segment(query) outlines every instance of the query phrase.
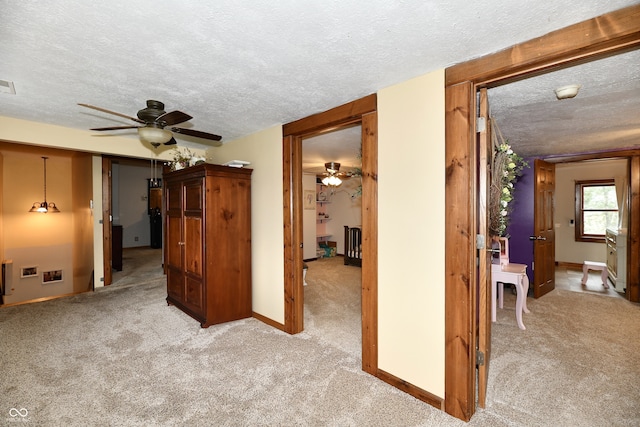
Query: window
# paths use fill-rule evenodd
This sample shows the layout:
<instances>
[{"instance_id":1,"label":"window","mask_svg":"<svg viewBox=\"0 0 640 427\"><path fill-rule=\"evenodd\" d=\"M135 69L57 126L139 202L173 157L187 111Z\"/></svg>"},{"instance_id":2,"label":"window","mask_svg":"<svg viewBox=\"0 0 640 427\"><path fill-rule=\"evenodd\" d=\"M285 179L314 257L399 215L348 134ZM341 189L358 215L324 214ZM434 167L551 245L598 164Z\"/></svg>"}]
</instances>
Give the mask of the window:
<instances>
[{"instance_id":1,"label":"window","mask_svg":"<svg viewBox=\"0 0 640 427\"><path fill-rule=\"evenodd\" d=\"M607 228L617 228L618 222L618 207L614 180L589 180L587 181L576 181L575 188L575 216L576 220L575 227L575 240L587 242L605 242L605 232Z\"/></svg>"}]
</instances>

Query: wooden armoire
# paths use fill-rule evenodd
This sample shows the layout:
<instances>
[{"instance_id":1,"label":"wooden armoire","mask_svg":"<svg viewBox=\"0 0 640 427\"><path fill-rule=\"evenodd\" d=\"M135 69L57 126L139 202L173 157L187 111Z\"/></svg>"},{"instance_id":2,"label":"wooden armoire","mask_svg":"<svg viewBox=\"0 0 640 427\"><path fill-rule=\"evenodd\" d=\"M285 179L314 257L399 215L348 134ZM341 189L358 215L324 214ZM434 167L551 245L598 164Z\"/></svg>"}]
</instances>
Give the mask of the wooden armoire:
<instances>
[{"instance_id":1,"label":"wooden armoire","mask_svg":"<svg viewBox=\"0 0 640 427\"><path fill-rule=\"evenodd\" d=\"M251 235L251 169L205 164L201 164L164 174L165 208L165 269L167 276L167 303L179 308L200 322L202 327L252 316Z\"/></svg>"}]
</instances>

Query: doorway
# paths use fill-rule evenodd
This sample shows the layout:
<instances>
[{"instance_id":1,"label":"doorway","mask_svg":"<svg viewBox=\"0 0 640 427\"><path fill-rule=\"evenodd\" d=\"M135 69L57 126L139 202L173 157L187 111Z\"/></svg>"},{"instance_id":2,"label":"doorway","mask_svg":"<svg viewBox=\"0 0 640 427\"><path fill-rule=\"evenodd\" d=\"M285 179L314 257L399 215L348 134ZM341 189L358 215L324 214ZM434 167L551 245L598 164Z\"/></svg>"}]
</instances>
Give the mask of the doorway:
<instances>
[{"instance_id":1,"label":"doorway","mask_svg":"<svg viewBox=\"0 0 640 427\"><path fill-rule=\"evenodd\" d=\"M313 116L290 123L283 126L283 158L284 196L283 200L285 215L284 232L285 308L285 331L293 334L301 332L304 328L303 315L304 296L302 278L303 255L302 248L302 216L303 208L302 175L302 139L340 128L361 123L362 163L362 229L363 233L362 250L363 255L361 296L362 306L362 369L373 375L377 375L377 166L377 96L373 94L366 97Z\"/></svg>"},{"instance_id":2,"label":"doorway","mask_svg":"<svg viewBox=\"0 0 640 427\"><path fill-rule=\"evenodd\" d=\"M640 34L637 30L637 17L640 7L631 7L582 22L496 53L448 68L445 73L446 77L445 101L446 107L446 147L445 160L447 167L446 191L447 195L446 254L446 281L445 311L447 315L445 330L446 350L445 383L445 412L468 421L475 412L476 394L476 308L475 252L476 201L473 196L477 188L475 173L477 158L475 152L476 106L475 93L478 88L495 86L582 61L592 60L624 51L640 45ZM632 198L630 205L630 233L640 233L640 215L632 215L640 210L640 197ZM640 158L636 153L631 160L632 195L640 191ZM637 261L629 276L629 281L637 285L640 278L640 267ZM640 242L634 242L629 249L630 259L640 255ZM639 299L637 286L631 293L631 300ZM463 188L468 194L461 194Z\"/></svg>"},{"instance_id":3,"label":"doorway","mask_svg":"<svg viewBox=\"0 0 640 427\"><path fill-rule=\"evenodd\" d=\"M162 176L161 166L146 160L121 157L103 156L103 236L105 285L120 285L132 283L138 280L146 281L147 278L156 278L162 271L163 253L162 249L161 186L152 190L150 181ZM152 206L157 208L157 213L161 217L154 217Z\"/></svg>"},{"instance_id":4,"label":"doorway","mask_svg":"<svg viewBox=\"0 0 640 427\"><path fill-rule=\"evenodd\" d=\"M348 352L358 359L361 359L361 268L345 264L344 226L360 226L362 219L359 170L361 170L360 150L361 144L361 126L357 124L306 138L302 142L302 166L303 172L302 183L304 199L303 218L303 257L307 268L304 277L304 328L307 333L314 334ZM328 185L330 175L340 179L339 185ZM339 171L327 172L327 163Z\"/></svg>"}]
</instances>

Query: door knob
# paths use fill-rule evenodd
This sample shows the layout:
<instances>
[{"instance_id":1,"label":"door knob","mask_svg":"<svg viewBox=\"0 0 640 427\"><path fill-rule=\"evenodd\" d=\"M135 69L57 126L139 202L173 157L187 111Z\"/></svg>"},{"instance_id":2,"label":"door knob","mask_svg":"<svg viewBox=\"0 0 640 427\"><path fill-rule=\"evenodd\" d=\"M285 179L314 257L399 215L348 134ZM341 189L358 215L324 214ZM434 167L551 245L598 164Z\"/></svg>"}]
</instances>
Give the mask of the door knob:
<instances>
[{"instance_id":1,"label":"door knob","mask_svg":"<svg viewBox=\"0 0 640 427\"><path fill-rule=\"evenodd\" d=\"M546 237L540 236L529 236L529 240L543 240L543 241L547 240Z\"/></svg>"}]
</instances>

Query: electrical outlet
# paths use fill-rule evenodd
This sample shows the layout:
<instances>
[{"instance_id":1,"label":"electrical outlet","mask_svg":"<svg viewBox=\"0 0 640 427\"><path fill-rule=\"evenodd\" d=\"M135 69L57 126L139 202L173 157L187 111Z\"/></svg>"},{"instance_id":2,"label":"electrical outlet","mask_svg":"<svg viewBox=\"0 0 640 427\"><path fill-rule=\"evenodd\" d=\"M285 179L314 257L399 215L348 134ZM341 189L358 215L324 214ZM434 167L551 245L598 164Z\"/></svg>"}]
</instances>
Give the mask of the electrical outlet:
<instances>
[{"instance_id":1,"label":"electrical outlet","mask_svg":"<svg viewBox=\"0 0 640 427\"><path fill-rule=\"evenodd\" d=\"M134 237L134 241L137 241L135 242L139 241L139 237L137 236L136 236Z\"/></svg>"}]
</instances>

